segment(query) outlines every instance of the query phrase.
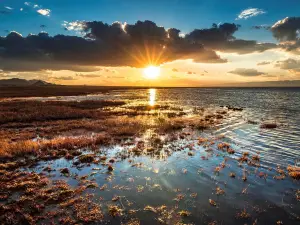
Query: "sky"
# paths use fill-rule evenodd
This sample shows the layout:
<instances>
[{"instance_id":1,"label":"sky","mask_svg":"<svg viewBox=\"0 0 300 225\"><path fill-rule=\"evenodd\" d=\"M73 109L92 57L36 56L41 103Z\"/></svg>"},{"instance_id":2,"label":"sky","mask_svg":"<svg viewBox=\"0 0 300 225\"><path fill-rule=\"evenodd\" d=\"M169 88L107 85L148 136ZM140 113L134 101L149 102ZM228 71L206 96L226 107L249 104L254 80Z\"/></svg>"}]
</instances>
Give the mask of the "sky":
<instances>
[{"instance_id":1,"label":"sky","mask_svg":"<svg viewBox=\"0 0 300 225\"><path fill-rule=\"evenodd\" d=\"M42 0L31 1L11 0L0 0L0 79L20 78L29 79L39 79L58 84L80 85L139 86L151 85L160 86L219 86L245 82L284 81L282 80L300 80L300 0L275 1L267 0L262 1L246 0L242 1L232 0L126 0ZM150 66L157 67L158 70L144 69ZM155 73L149 76L149 71Z\"/></svg>"}]
</instances>

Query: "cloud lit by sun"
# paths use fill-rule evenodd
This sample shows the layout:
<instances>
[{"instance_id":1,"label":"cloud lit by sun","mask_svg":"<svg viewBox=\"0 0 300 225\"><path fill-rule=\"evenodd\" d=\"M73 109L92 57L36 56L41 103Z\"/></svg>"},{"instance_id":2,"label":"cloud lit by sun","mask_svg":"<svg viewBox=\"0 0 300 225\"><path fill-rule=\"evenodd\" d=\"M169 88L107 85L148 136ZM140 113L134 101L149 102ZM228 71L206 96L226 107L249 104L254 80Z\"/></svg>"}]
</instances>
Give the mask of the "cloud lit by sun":
<instances>
[{"instance_id":1,"label":"cloud lit by sun","mask_svg":"<svg viewBox=\"0 0 300 225\"><path fill-rule=\"evenodd\" d=\"M159 77L160 73L160 67L153 66L149 66L145 68L143 72L144 73L144 77L147 79L157 79Z\"/></svg>"}]
</instances>

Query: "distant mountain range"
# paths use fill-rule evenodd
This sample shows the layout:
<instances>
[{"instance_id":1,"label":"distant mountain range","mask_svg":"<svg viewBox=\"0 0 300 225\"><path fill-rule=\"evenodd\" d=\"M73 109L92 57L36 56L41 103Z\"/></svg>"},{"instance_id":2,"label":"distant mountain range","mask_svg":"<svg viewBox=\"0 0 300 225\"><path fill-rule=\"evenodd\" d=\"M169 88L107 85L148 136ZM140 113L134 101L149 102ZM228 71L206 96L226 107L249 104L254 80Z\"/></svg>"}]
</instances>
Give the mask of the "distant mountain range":
<instances>
[{"instance_id":1,"label":"distant mountain range","mask_svg":"<svg viewBox=\"0 0 300 225\"><path fill-rule=\"evenodd\" d=\"M36 86L47 86L56 85L51 83L50 83L40 80L30 80L15 78L11 78L13 79L6 79L0 80L0 87L19 87Z\"/></svg>"}]
</instances>

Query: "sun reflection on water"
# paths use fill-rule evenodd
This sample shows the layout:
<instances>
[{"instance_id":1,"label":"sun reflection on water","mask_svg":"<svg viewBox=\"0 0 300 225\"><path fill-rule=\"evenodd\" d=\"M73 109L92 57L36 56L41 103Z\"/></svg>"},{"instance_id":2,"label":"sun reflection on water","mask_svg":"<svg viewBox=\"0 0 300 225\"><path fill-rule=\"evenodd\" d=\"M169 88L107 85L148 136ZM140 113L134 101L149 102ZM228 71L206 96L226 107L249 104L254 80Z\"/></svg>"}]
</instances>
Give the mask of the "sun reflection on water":
<instances>
[{"instance_id":1,"label":"sun reflection on water","mask_svg":"<svg viewBox=\"0 0 300 225\"><path fill-rule=\"evenodd\" d=\"M149 104L150 106L154 106L156 102L155 103L156 99L156 89L149 89Z\"/></svg>"}]
</instances>

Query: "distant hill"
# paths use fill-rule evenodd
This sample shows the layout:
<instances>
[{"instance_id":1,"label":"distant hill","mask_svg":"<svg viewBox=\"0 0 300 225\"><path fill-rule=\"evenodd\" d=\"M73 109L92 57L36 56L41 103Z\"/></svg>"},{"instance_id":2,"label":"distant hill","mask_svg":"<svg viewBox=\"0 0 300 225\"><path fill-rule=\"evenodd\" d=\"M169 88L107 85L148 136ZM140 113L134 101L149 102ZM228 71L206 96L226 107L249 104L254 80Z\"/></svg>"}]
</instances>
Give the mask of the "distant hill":
<instances>
[{"instance_id":1,"label":"distant hill","mask_svg":"<svg viewBox=\"0 0 300 225\"><path fill-rule=\"evenodd\" d=\"M15 78L11 78L13 79L6 79L0 80L0 86L3 87L18 87L39 86L45 86L56 85L51 83L50 83L40 80L30 80Z\"/></svg>"}]
</instances>

